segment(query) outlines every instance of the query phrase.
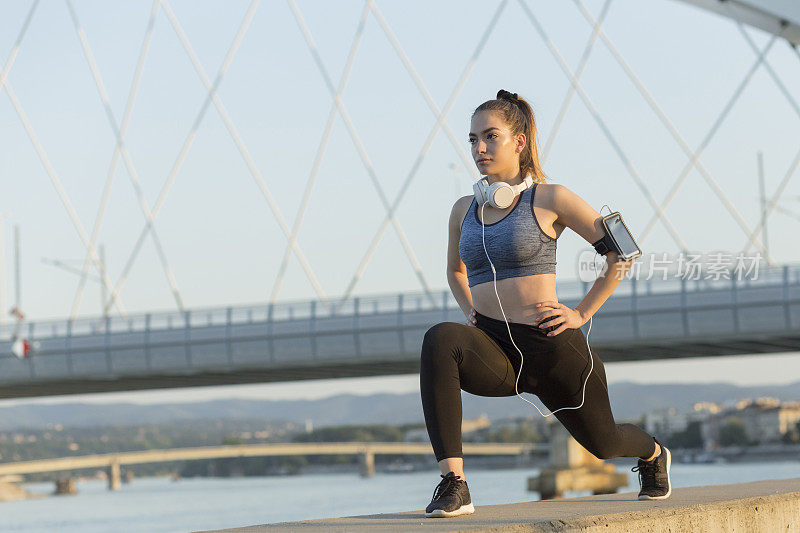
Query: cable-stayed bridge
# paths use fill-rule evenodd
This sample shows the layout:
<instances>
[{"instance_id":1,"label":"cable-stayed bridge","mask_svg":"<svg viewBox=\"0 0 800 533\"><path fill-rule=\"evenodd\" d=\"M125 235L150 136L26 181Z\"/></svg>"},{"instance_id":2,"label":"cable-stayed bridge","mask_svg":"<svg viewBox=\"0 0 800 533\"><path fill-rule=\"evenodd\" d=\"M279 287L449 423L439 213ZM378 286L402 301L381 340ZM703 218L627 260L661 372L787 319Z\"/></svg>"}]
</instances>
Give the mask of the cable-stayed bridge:
<instances>
[{"instance_id":1,"label":"cable-stayed bridge","mask_svg":"<svg viewBox=\"0 0 800 533\"><path fill-rule=\"evenodd\" d=\"M404 22L402 9L372 1L335 8L352 14L353 32L330 33L323 6L287 0L283 14L256 0L241 3L228 32L202 25L189 32L180 20L194 13L192 4L157 0L113 22L102 17L107 6L69 0L63 3L34 2L1 8L10 52L1 58L0 89L11 107L1 108L7 152L13 154L19 190L34 182L52 196L35 203L22 191L14 217L26 236L41 226L48 250L65 241L76 245L83 257L76 289L59 322L25 322L19 334L38 345L29 359L11 357L9 336L0 333L0 396L6 397L415 372L421 336L433 322L464 320L448 291L437 291L431 274L444 258L431 236L431 227L442 227L453 191L442 192L442 167L464 186L478 175L453 120L463 120L480 100L492 96L477 78L492 73L480 69L499 61L498 45L519 47L532 62L519 82L556 118L544 120L542 160L560 168L556 178L595 201L618 189L643 248L689 250L713 243L761 253L771 263L767 224L771 216L797 216L783 205L800 162L800 145L767 154L771 172L760 169L760 212L755 194L740 194L755 176L742 177L713 166L709 153L746 102L747 87L762 74L785 109L774 121L800 118L800 105L777 64L781 54L800 60L800 13L794 2L775 0L656 0L610 9L613 1L556 3L502 0L467 20L475 46L465 47L452 31L460 24L436 24L436 30L458 46L438 49L420 37L425 18ZM606 361L796 350L797 270L788 266L764 272L760 281L625 282L595 317L591 340ZM716 92L706 123L671 120L668 95L652 91L635 71L632 47L621 44L615 18L657 8L671 15L725 22L748 57L731 85ZM257 265L239 286L273 285L263 305L193 310L187 288L198 284L198 263L212 280L229 283L231 268L211 261L226 254ZM386 233L394 233L393 268L406 261L422 291L356 298L357 290ZM587 117L579 129L594 127L612 162L598 159L589 173L572 154L590 144L584 138L560 155L556 140L562 127L568 129L571 102L578 102ZM345 236L328 237L332 195L318 192L333 180L335 194L366 189L354 202L372 217L350 222ZM154 286L162 272L175 313L128 314L126 297ZM82 85L73 91L39 91L40 59L51 53ZM311 147L288 134L258 155L264 129L283 127L293 120L321 126L320 142ZM81 121L61 120L47 105L67 107L79 98L97 125L85 143ZM137 131L137 113L148 107L161 111L179 131L176 137L160 137L159 127ZM278 303L281 286L293 274L291 266L317 297L298 304ZM298 103L330 102L328 115L279 114L289 86L295 86ZM176 201L198 206L203 180L213 181L204 167L221 162L225 179L213 182L210 204L198 213L173 207ZM80 308L93 270L102 289L101 319L84 318ZM408 118L418 131L387 151L383 137L364 135L366 127L391 131ZM119 32L139 22L143 31L124 57L108 57ZM624 88L632 89L623 113L611 113L602 96ZM343 282L341 304L332 307L320 274ZM74 151L77 171L61 153L100 143L105 140L110 162L93 151ZM591 76L590 54L600 46L607 54L600 79ZM679 167L643 170L668 148ZM573 305L587 286L560 286L562 300ZM419 197L441 202L442 209L402 210ZM218 64L209 61L210 38L222 34L231 38L217 51ZM585 40L565 39L571 15L583 29ZM266 65L272 76L264 85L243 76ZM716 51L699 48L693 54L708 53L710 77L717 74ZM200 253L183 245L191 231L201 235ZM647 159L630 153L647 132ZM86 204L87 188L103 193L98 206ZM386 81L386 92L372 108L376 81ZM238 249L223 247L236 233L247 234ZM120 244L107 263L100 242ZM564 84L565 94L546 100L557 79ZM133 189L115 195L117 174ZM36 304L57 299L40 287ZM286 197L299 198L294 214L287 211ZM623 81L607 85L612 65ZM16 283L16 309L27 311ZM344 59L338 80L331 57ZM41 29L60 30L42 44ZM205 134L210 136L205 149L192 147ZM460 67L437 79L445 64ZM258 31L266 21L275 22L273 31ZM225 235L224 242L210 243L214 232ZM795 143L793 123L783 137ZM0 311L7 309L4 289L0 291ZM160 75L159 91L145 90ZM374 58L386 70L374 76ZM737 149L725 144L721 152L730 156ZM52 283L55 292L70 284ZM318 93L300 92L313 84ZM265 259L262 250L279 250ZM303 190L283 188L297 182Z\"/></svg>"}]
</instances>

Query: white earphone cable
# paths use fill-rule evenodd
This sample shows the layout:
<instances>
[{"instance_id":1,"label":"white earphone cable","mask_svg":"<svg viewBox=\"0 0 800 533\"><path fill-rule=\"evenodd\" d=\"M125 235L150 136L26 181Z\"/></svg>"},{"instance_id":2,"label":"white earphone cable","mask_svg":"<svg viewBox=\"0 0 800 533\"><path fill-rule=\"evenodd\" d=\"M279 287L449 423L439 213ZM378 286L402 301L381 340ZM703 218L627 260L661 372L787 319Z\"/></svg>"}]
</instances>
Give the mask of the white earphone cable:
<instances>
[{"instance_id":1,"label":"white earphone cable","mask_svg":"<svg viewBox=\"0 0 800 533\"><path fill-rule=\"evenodd\" d=\"M482 227L482 238L483 246L486 256L489 261L493 273L494 283L494 288L500 309L507 327L508 333L512 343L520 355L520 369L515 381L515 390L516 394L519 398L535 407L543 417L550 416L561 410L568 409L578 409L583 406L585 399L586 384L593 369L593 357L588 340L592 325L592 318L590 317L589 324L589 328L586 335L586 342L591 362L590 370L585 379L583 385L582 400L579 406L573 407L562 407L548 414L544 414L536 405L521 396L518 389L518 382L522 372L524 362L524 358L522 352L516 344L511 334L509 323L503 309L497 289L497 284L496 269L489 256L485 241L484 208L488 201L481 203L481 213L480 220ZM595 258L598 256L596 252Z\"/></svg>"}]
</instances>

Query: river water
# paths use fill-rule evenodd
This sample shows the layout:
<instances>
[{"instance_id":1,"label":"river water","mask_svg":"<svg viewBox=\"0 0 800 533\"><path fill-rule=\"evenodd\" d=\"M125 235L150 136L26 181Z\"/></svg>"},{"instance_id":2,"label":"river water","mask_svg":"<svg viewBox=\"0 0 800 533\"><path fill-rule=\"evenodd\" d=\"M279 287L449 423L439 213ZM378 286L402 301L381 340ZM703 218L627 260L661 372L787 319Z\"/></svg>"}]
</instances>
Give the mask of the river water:
<instances>
[{"instance_id":1,"label":"river water","mask_svg":"<svg viewBox=\"0 0 800 533\"><path fill-rule=\"evenodd\" d=\"M430 500L435 486L440 479L436 470L403 473L378 473L372 478L361 478L356 474L315 474L280 477L196 478L175 481L165 478L142 478L123 485L120 491L109 492L104 481L77 482L79 494L0 503L0 532L106 533L110 531L141 532L183 532L307 519L417 510L423 509ZM672 464L671 474L673 487L736 483L772 479L800 478L800 460L779 462L717 464ZM536 468L520 469L466 470L473 502L476 506L539 500L539 495L526 490L527 478L538 473ZM638 492L638 477L630 468L637 463L633 458L628 466L617 466L618 471L628 471L630 485L619 492ZM46 494L52 492L52 482L25 485L30 492ZM564 497L588 495L588 492L574 492Z\"/></svg>"}]
</instances>

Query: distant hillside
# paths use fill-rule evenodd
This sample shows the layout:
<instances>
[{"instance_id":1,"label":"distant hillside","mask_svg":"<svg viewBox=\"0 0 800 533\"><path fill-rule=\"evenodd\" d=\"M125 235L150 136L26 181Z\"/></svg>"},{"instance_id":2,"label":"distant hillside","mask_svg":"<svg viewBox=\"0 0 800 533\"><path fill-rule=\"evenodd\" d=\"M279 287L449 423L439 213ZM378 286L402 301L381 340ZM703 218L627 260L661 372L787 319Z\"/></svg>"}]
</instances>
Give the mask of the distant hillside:
<instances>
[{"instance_id":1,"label":"distant hillside","mask_svg":"<svg viewBox=\"0 0 800 533\"><path fill-rule=\"evenodd\" d=\"M126 403L108 404L67 403L55 405L21 405L10 407L0 407L0 430L20 428L42 428L50 424L61 424L67 427L79 427L115 425L119 426L166 423L179 420L222 419L258 419L266 421L312 421L315 427L349 424L386 423L392 424L423 422L423 417L419 393L405 394L339 395L317 400L274 401L258 400L220 400L198 403L143 405ZM628 382L618 382L609 386L612 408L618 421L638 419L645 412L667 407L684 410L699 401L723 402L751 397L772 396L785 401L800 400L800 381L789 385L745 387L724 383L706 384L671 384L645 385ZM504 418L539 414L533 407L514 396L501 398L484 398L462 393L464 418L473 418L485 413L491 418ZM524 395L546 412L536 397Z\"/></svg>"}]
</instances>

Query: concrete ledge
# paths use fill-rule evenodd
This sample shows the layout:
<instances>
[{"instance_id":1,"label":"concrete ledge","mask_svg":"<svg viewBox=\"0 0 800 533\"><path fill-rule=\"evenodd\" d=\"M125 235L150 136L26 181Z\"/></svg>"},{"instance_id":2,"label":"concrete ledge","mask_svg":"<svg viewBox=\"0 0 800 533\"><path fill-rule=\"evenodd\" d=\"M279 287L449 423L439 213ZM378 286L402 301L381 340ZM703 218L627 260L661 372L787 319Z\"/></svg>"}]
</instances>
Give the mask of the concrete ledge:
<instances>
[{"instance_id":1,"label":"concrete ledge","mask_svg":"<svg viewBox=\"0 0 800 533\"><path fill-rule=\"evenodd\" d=\"M448 519L426 519L422 510L417 511L282 523L221 530L216 532L242 533L318 531L354 532L427 530L436 531L537 532L600 532L611 533L637 531L652 533L705 532L762 532L800 532L800 478L726 485L715 485L675 489L668 500L638 500L636 492L500 505L482 505L476 500L476 514Z\"/></svg>"}]
</instances>

